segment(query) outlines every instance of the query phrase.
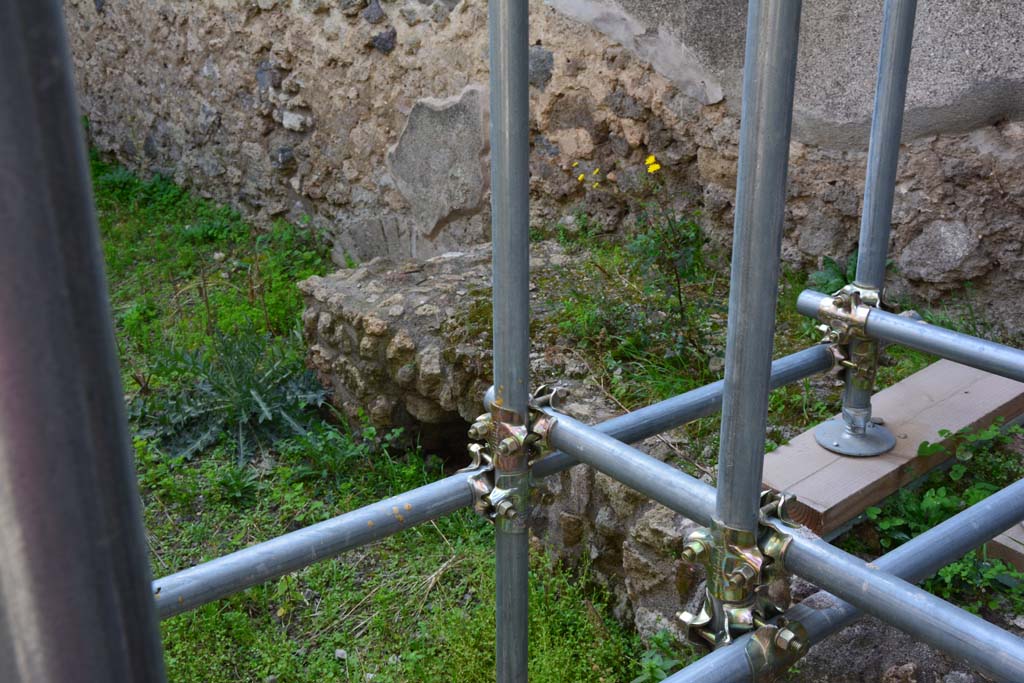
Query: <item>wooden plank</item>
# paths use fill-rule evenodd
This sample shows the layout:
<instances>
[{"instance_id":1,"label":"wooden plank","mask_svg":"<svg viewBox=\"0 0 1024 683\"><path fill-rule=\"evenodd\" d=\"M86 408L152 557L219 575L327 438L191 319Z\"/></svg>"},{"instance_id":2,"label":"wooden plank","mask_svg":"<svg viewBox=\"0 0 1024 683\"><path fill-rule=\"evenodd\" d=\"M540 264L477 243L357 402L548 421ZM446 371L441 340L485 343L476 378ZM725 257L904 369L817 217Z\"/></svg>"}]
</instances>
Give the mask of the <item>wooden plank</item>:
<instances>
[{"instance_id":1,"label":"wooden plank","mask_svg":"<svg viewBox=\"0 0 1024 683\"><path fill-rule=\"evenodd\" d=\"M945 360L941 360L877 394L873 400L874 414L883 417L886 425L897 437L897 444L891 452L875 458L851 458L832 453L815 443L812 429L805 432L766 456L763 482L770 488L796 494L798 503L794 512L797 519L822 535L836 529L952 456L944 453L922 458L916 454L921 441L940 442L939 429L955 432L963 428L985 426L998 417L1011 418L1024 412L1024 384ZM1024 530L1018 537L999 537L1018 549L1024 567Z\"/></svg>"},{"instance_id":2,"label":"wooden plank","mask_svg":"<svg viewBox=\"0 0 1024 683\"><path fill-rule=\"evenodd\" d=\"M989 557L1000 559L1014 566L1020 571L1024 571L1024 523L1019 523L988 543L986 548Z\"/></svg>"}]
</instances>

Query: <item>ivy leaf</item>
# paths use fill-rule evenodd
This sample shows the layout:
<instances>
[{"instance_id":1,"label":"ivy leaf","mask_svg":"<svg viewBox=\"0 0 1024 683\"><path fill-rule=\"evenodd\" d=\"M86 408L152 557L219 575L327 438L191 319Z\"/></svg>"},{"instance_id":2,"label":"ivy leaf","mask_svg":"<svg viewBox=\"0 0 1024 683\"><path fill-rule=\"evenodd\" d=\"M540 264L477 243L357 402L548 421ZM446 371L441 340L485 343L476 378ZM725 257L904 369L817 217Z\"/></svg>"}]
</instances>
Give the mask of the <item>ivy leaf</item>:
<instances>
[{"instance_id":1,"label":"ivy leaf","mask_svg":"<svg viewBox=\"0 0 1024 683\"><path fill-rule=\"evenodd\" d=\"M927 441L923 441L918 447L917 454L920 457L928 457L939 453L943 453L947 451L945 445L941 443L931 443Z\"/></svg>"}]
</instances>

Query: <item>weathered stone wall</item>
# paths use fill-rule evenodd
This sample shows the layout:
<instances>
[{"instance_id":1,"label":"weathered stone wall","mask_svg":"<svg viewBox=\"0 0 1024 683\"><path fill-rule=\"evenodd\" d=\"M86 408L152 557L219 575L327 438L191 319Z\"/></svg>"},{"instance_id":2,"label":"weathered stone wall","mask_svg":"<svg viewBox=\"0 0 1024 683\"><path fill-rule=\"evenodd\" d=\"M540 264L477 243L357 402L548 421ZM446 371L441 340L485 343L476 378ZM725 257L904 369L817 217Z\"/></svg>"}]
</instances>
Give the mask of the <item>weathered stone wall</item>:
<instances>
[{"instance_id":1,"label":"weathered stone wall","mask_svg":"<svg viewBox=\"0 0 1024 683\"><path fill-rule=\"evenodd\" d=\"M383 255L425 257L486 240L489 229L486 3L482 0L239 0L193 3L180 0L68 0L66 7L84 112L89 116L93 144L136 169L164 173L206 195L230 202L258 221L309 218L334 237L337 262ZM531 1L532 209L536 226L551 223L580 206L616 227L628 223L644 178L643 158L654 152L662 164L663 201L681 208L702 208L707 228L719 243L729 241L736 166L738 91L745 3L739 0L668 2L592 0ZM977 309L1017 330L1024 326L1021 214L1024 209L1024 129L1021 125L1023 56L1015 46L1022 19L1012 0L959 1L920 8L892 240L895 290L935 300L971 281ZM784 258L802 267L815 266L824 255L841 258L855 249L881 3L807 2L802 34Z\"/></svg>"}]
</instances>

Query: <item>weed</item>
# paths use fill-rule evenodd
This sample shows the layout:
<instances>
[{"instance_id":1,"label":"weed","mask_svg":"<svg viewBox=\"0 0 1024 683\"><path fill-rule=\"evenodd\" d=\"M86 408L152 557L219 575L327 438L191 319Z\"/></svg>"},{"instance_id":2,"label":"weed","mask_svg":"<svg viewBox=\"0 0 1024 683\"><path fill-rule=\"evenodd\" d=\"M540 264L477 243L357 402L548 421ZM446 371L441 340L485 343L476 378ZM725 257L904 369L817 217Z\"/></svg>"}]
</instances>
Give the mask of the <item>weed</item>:
<instances>
[{"instance_id":1,"label":"weed","mask_svg":"<svg viewBox=\"0 0 1024 683\"><path fill-rule=\"evenodd\" d=\"M713 376L711 361L722 349L710 338L715 325L709 317L722 309L704 260L705 238L695 220L649 207L639 217L634 232L625 243L593 239L587 222L577 218L580 238L574 244L586 258L568 267L570 271L558 278L565 290L560 310L554 315L558 329L597 355L599 362L590 365L605 368L607 383L616 397L628 404L649 400L651 391L658 399L682 392Z\"/></svg>"},{"instance_id":2,"label":"weed","mask_svg":"<svg viewBox=\"0 0 1024 683\"><path fill-rule=\"evenodd\" d=\"M868 508L866 512L872 534L865 534L861 528L856 535L845 537L844 546L853 551L872 552L875 548L861 545L865 537L874 536L879 547L886 550L896 547L1024 476L1024 464L1019 453L1013 451L1014 439L1023 432L1016 426L1004 427L1000 419L988 426L961 430L955 434L946 429L939 432L945 439L954 438L952 447L957 459L948 472L933 472L919 488L903 488L882 505ZM982 551L974 551L945 567L924 584L927 589L943 598L954 601L972 611L1006 609L1019 613L1024 607L1024 575L998 560L987 558ZM944 445L923 442L919 448L919 455L931 455L949 450Z\"/></svg>"},{"instance_id":3,"label":"weed","mask_svg":"<svg viewBox=\"0 0 1024 683\"><path fill-rule=\"evenodd\" d=\"M823 259L822 269L811 273L807 279L808 286L824 293L833 293L854 281L856 273L858 254L856 250L846 259L845 267L827 255Z\"/></svg>"},{"instance_id":4,"label":"weed","mask_svg":"<svg viewBox=\"0 0 1024 683\"><path fill-rule=\"evenodd\" d=\"M220 472L217 480L217 484L220 490L220 499L233 506L242 506L250 502L259 490L259 479L254 469L237 467L235 468L223 468Z\"/></svg>"},{"instance_id":5,"label":"weed","mask_svg":"<svg viewBox=\"0 0 1024 683\"><path fill-rule=\"evenodd\" d=\"M158 389L138 398L132 414L140 437L157 440L176 458L189 459L224 438L233 443L239 465L243 464L258 452L265 454L268 447L285 434L305 433L303 410L308 407L318 407L325 401L325 392L311 372L305 368L302 357L288 340L276 339L251 328L233 335L218 333L212 336L210 348L192 352L170 348L155 364L155 370L165 383Z\"/></svg>"},{"instance_id":6,"label":"weed","mask_svg":"<svg viewBox=\"0 0 1024 683\"><path fill-rule=\"evenodd\" d=\"M955 457L962 463L970 462L976 455L991 460L999 450L1012 444L1015 436L1024 434L1024 428L1015 424L1004 428L1004 418L999 417L987 426L981 428L967 427L954 433L946 429L939 429L938 434L945 440L953 439L955 443ZM947 448L942 442L932 443L924 440L919 446L917 452L918 456L929 456L938 453L949 453Z\"/></svg>"},{"instance_id":7,"label":"weed","mask_svg":"<svg viewBox=\"0 0 1024 683\"><path fill-rule=\"evenodd\" d=\"M963 558L940 569L936 575L925 583L925 589L947 600L955 601L969 611L977 613L983 609L1020 614L1024 611L1024 574L1001 560L986 557L982 551L972 551Z\"/></svg>"},{"instance_id":8,"label":"weed","mask_svg":"<svg viewBox=\"0 0 1024 683\"><path fill-rule=\"evenodd\" d=\"M655 634L649 639L648 648L641 656L640 667L640 674L631 681L631 683L648 683L665 680L672 673L678 669L683 662L678 659L678 647L672 635L667 631L663 630Z\"/></svg>"}]
</instances>

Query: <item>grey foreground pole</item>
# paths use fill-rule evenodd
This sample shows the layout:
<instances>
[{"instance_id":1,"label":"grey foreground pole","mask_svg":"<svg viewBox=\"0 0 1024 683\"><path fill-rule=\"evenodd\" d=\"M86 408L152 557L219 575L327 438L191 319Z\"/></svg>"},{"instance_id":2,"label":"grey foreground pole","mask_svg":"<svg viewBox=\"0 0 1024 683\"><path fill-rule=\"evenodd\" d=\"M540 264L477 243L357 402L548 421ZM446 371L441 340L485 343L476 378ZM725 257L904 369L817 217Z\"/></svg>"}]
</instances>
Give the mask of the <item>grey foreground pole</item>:
<instances>
[{"instance_id":1,"label":"grey foreground pole","mask_svg":"<svg viewBox=\"0 0 1024 683\"><path fill-rule=\"evenodd\" d=\"M165 619L363 545L373 542L473 504L474 498L472 491L475 472L461 472L435 482L249 547L153 581L152 589L160 618ZM721 405L722 382L717 382L617 417L596 426L596 430L622 441L637 441L717 412ZM827 346L817 345L776 360L772 367L772 387L783 386L832 368L833 357ZM531 475L534 479L555 474L579 464L579 460L563 452L554 452L533 465Z\"/></svg>"},{"instance_id":2,"label":"grey foreground pole","mask_svg":"<svg viewBox=\"0 0 1024 683\"><path fill-rule=\"evenodd\" d=\"M5 0L0 3L0 251L0 625L0 682L12 683L109 683L113 681L156 682L165 680L160 641L149 588L149 570L111 318L69 54L63 27L62 4L54 0Z\"/></svg>"},{"instance_id":3,"label":"grey foreground pole","mask_svg":"<svg viewBox=\"0 0 1024 683\"><path fill-rule=\"evenodd\" d=\"M1024 383L1024 351L924 322L908 318L872 307L866 314L865 331L868 336L881 342L896 343ZM832 297L810 290L804 290L797 299L797 310L804 315L821 319L823 307L829 310Z\"/></svg>"},{"instance_id":4,"label":"grey foreground pole","mask_svg":"<svg viewBox=\"0 0 1024 683\"><path fill-rule=\"evenodd\" d=\"M856 276L852 288L862 300L874 306L879 305L883 292L901 135L917 0L886 0L867 167ZM854 336L849 340L848 355L856 366L847 370L841 418L824 422L815 429L816 441L825 448L844 455L864 457L879 455L893 449L896 437L883 426L871 420L871 406L878 352L878 343Z\"/></svg>"},{"instance_id":5,"label":"grey foreground pole","mask_svg":"<svg viewBox=\"0 0 1024 683\"><path fill-rule=\"evenodd\" d=\"M732 258L719 463L719 489L716 512L717 522L726 528L752 533L757 529L763 465L771 361L775 323L775 317L801 5L800 0L750 0L748 12L736 202Z\"/></svg>"},{"instance_id":6,"label":"grey foreground pole","mask_svg":"<svg viewBox=\"0 0 1024 683\"><path fill-rule=\"evenodd\" d=\"M947 564L956 560L1024 519L1024 480L1020 480L925 532L873 562L879 569L914 583L924 580ZM753 636L749 634L737 640L732 646L714 651L667 679L666 683L753 683L756 679L744 650ZM859 609L822 590L787 611L785 615L787 621L801 623L808 636L809 646L817 643L863 616Z\"/></svg>"},{"instance_id":7,"label":"grey foreground pole","mask_svg":"<svg viewBox=\"0 0 1024 683\"><path fill-rule=\"evenodd\" d=\"M491 408L494 424L526 425L528 419L529 383L529 106L528 75L528 0L489 0L491 185L492 191L493 334L495 400ZM495 521L496 557L497 683L524 683L527 679L528 647L528 498L530 478L526 450L518 447L507 454L495 453L495 489L509 492L513 513L499 515Z\"/></svg>"},{"instance_id":8,"label":"grey foreground pole","mask_svg":"<svg viewBox=\"0 0 1024 683\"><path fill-rule=\"evenodd\" d=\"M707 534L710 546L724 551L705 553L706 595L700 615L684 615L688 628L702 622L702 631L717 644L727 643L740 623L749 624L755 600L756 580L762 559L756 543L760 500L777 296L801 7L801 0L750 0L748 7L736 200L731 269L716 512Z\"/></svg>"}]
</instances>

